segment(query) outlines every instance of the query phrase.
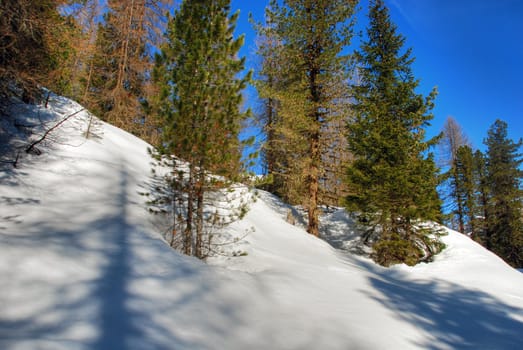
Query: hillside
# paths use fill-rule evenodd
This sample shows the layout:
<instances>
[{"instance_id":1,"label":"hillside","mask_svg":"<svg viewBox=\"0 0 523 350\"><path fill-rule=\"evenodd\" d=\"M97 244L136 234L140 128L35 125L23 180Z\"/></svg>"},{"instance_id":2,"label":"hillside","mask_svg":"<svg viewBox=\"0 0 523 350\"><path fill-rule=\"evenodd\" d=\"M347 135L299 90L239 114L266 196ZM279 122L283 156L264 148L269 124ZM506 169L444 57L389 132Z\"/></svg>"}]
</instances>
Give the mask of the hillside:
<instances>
[{"instance_id":1,"label":"hillside","mask_svg":"<svg viewBox=\"0 0 523 350\"><path fill-rule=\"evenodd\" d=\"M271 195L262 191L244 219L227 228L228 233L250 234L235 247L248 255L234 258L215 257L207 264L175 253L162 239L156 224L157 218L147 212L144 197L138 194L151 187L151 162L146 143L112 126L99 122L93 131L97 137L84 138L90 116L82 111L52 134L54 142L41 146L42 155L27 155L16 168L2 163L0 177L0 349L386 349L516 349L523 344L523 275L463 235L450 230L444 238L447 248L432 263L409 267L402 265L386 269L341 249L353 230L350 219L340 210L323 216L323 231L333 246L286 222L287 206ZM17 118L25 123L52 122L81 109L76 103L53 95L50 108L25 106L17 109ZM6 118L1 126L3 133L15 124ZM15 138L9 141L13 146L22 141Z\"/></svg>"}]
</instances>

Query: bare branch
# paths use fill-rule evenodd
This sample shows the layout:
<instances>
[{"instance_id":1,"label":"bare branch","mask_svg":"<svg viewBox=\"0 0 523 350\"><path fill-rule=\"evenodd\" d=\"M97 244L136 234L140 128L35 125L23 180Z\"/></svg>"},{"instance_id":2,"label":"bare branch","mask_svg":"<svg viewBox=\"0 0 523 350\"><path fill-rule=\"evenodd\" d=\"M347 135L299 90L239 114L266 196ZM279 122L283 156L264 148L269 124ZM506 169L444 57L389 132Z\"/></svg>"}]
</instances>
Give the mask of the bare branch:
<instances>
[{"instance_id":1,"label":"bare branch","mask_svg":"<svg viewBox=\"0 0 523 350\"><path fill-rule=\"evenodd\" d=\"M81 109L73 113L68 115L61 120L52 127L45 132L41 137L32 143L27 147L25 151L26 153L30 153L35 151L35 147L46 139L49 134L69 119L74 116L85 110L85 108L81 108Z\"/></svg>"}]
</instances>

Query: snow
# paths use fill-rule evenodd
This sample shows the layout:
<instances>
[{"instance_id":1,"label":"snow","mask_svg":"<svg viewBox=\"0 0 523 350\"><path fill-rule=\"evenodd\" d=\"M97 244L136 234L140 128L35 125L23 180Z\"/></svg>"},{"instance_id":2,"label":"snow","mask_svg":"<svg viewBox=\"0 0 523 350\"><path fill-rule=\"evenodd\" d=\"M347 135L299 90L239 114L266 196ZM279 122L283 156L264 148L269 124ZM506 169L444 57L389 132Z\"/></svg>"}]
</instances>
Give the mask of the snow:
<instances>
[{"instance_id":1,"label":"snow","mask_svg":"<svg viewBox=\"0 0 523 350\"><path fill-rule=\"evenodd\" d=\"M294 226L285 221L289 208L272 195L260 191L245 218L227 227L227 233L240 236L249 231L248 236L232 248L247 252L246 256L230 258L220 257L209 259L208 264L176 253L162 239L157 226L157 218L146 211L145 198L139 194L151 186L151 162L146 143L110 125L98 123L95 129L96 137L85 139L89 115L82 111L53 134L55 143L42 146L43 154L24 157L16 169L2 164L0 179L0 349L386 349L517 349L523 344L523 275L465 236L453 231L443 238L448 247L431 263L410 267L399 265L386 269L363 257L351 253L351 242L355 236L354 224L346 213L337 210L324 216L322 230L328 242L308 235L300 225ZM42 119L51 122L80 109L79 104L53 95L50 107L23 107L28 120Z\"/></svg>"}]
</instances>

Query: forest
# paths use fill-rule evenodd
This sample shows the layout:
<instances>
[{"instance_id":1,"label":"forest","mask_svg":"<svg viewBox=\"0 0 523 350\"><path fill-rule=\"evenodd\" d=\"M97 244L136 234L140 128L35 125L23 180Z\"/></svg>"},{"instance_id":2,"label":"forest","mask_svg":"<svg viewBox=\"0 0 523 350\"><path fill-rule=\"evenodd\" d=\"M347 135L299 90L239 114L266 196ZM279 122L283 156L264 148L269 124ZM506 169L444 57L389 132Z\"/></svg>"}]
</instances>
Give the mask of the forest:
<instances>
[{"instance_id":1,"label":"forest","mask_svg":"<svg viewBox=\"0 0 523 350\"><path fill-rule=\"evenodd\" d=\"M217 195L242 182L275 194L289 204L303 209L308 234L321 237L320 213L330 207L344 207L361 225L361 244L372 249L371 257L381 265L426 263L445 248L439 239L443 231L431 222L447 225L470 237L514 267L523 268L523 206L521 141L508 138L508 123L497 119L484 137L485 151L474 149L457 120L449 116L440 135L428 138L426 131L434 117L432 111L437 101L437 89L425 95L419 93L420 80L413 74L414 50L407 47L383 0L371 0L367 9L368 25L357 47L353 46L359 4L357 0L268 0L263 22L251 21L257 34L256 51L260 63L254 71L245 70L245 57L238 56L245 37L234 35L239 13L232 13L230 0L2 0L0 7L0 118L4 118L14 100L32 104L45 103L51 91L78 101L97 117L148 142L158 164L171 170L161 176L161 188L150 194L150 210L169 217L172 248L203 260L212 253L211 239L216 229L245 214L246 207L240 206L231 217L207 210ZM241 138L241 132L250 122L264 134L260 146L253 137ZM251 109L243 91L249 86L255 86L261 108ZM256 176L248 172L253 162L261 163L265 172ZM17 166L18 160L2 156L2 162ZM435 159L435 149L443 149L443 159ZM246 155L244 149L259 146L254 153ZM1 129L0 143L10 138ZM21 151L32 152L33 147L24 147Z\"/></svg>"}]
</instances>

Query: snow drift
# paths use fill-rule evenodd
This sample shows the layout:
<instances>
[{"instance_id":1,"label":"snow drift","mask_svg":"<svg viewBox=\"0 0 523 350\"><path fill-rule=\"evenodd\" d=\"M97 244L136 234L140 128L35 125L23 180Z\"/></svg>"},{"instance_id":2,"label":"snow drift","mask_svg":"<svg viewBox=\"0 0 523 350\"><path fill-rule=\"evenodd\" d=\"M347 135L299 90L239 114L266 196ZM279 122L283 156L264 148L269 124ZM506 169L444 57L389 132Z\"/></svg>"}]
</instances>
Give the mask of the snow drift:
<instances>
[{"instance_id":1,"label":"snow drift","mask_svg":"<svg viewBox=\"0 0 523 350\"><path fill-rule=\"evenodd\" d=\"M466 237L450 230L444 238L447 248L432 263L409 267L401 265L385 269L364 258L348 253L345 244L353 235L352 223L343 211L324 215L322 231L330 244L307 234L302 228L288 224L285 219L287 207L269 193L261 192L245 218L225 229L232 234L251 233L235 247L248 255L234 258L218 257L210 259L208 264L178 254L169 248L158 232L156 217L147 212L144 197L139 194L150 185L151 161L144 142L110 125L99 123L94 132L98 136L87 139L83 136L90 118L87 112L81 112L53 134L54 142L44 146L42 156L29 155L15 168L7 164L1 166L0 181L0 349L405 349L517 349L523 344L523 275ZM22 107L16 116L28 122L41 120L51 122L82 108L79 104L53 95L49 110L40 106ZM5 119L2 131L12 127ZM9 140L12 146L21 140Z\"/></svg>"}]
</instances>

